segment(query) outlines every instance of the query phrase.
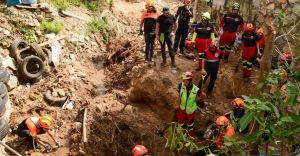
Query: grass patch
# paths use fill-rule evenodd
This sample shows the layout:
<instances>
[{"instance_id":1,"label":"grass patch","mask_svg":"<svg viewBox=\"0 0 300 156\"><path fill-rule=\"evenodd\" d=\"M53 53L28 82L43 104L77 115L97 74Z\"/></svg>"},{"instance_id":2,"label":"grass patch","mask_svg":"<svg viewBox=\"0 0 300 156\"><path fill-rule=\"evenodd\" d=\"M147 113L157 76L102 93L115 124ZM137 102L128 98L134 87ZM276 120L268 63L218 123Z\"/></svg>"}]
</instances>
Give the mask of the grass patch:
<instances>
[{"instance_id":1,"label":"grass patch","mask_svg":"<svg viewBox=\"0 0 300 156\"><path fill-rule=\"evenodd\" d=\"M82 0L48 0L49 2L53 4L53 5L59 9L64 10L65 10L69 7L72 6L80 6L82 4Z\"/></svg>"},{"instance_id":2,"label":"grass patch","mask_svg":"<svg viewBox=\"0 0 300 156\"><path fill-rule=\"evenodd\" d=\"M38 42L38 38L35 33L35 31L31 30L27 30L26 32L25 30L24 39L29 43Z\"/></svg>"},{"instance_id":3,"label":"grass patch","mask_svg":"<svg viewBox=\"0 0 300 156\"><path fill-rule=\"evenodd\" d=\"M88 24L88 31L92 33L101 33L102 35L103 40L104 42L108 42L112 34L111 33L109 25L105 17L101 18L95 18L91 21Z\"/></svg>"},{"instance_id":4,"label":"grass patch","mask_svg":"<svg viewBox=\"0 0 300 156\"><path fill-rule=\"evenodd\" d=\"M88 1L86 5L87 9L93 12L98 12L99 11L99 7L97 3L93 1Z\"/></svg>"},{"instance_id":5,"label":"grass patch","mask_svg":"<svg viewBox=\"0 0 300 156\"><path fill-rule=\"evenodd\" d=\"M55 21L43 20L41 23L41 27L40 25L41 30L47 33L53 33L57 34L62 31L62 30L64 26L63 22Z\"/></svg>"}]
</instances>

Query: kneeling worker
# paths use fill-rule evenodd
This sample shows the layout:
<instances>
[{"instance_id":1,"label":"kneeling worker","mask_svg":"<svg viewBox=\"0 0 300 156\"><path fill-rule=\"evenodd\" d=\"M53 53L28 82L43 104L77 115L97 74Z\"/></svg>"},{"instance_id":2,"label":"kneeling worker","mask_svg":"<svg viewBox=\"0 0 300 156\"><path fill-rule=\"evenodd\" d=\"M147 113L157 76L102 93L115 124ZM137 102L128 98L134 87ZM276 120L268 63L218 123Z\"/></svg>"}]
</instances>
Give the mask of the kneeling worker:
<instances>
[{"instance_id":1,"label":"kneeling worker","mask_svg":"<svg viewBox=\"0 0 300 156\"><path fill-rule=\"evenodd\" d=\"M61 146L60 144L55 138L50 131L50 127L51 128L53 123L53 119L51 117L47 116L44 116L40 117L29 117L22 121L19 125L17 129L17 135L20 137L24 137L32 144L34 148L41 148L42 145L46 150L51 150L51 146L49 144L45 143L38 138L37 139L37 135L46 133L46 131L56 144L56 146L60 147Z\"/></svg>"}]
</instances>

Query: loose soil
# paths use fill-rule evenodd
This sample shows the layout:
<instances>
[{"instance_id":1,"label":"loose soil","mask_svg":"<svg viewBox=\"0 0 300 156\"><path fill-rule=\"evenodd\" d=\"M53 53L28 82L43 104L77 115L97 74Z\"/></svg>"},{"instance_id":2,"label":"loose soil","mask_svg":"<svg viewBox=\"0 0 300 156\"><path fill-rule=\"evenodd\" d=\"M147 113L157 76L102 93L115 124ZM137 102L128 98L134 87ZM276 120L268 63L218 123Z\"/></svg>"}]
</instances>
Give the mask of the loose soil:
<instances>
[{"instance_id":1,"label":"loose soil","mask_svg":"<svg viewBox=\"0 0 300 156\"><path fill-rule=\"evenodd\" d=\"M200 78L200 72L195 70L198 63L176 55L177 70L172 69L170 65L170 58L168 58L168 67L160 67L161 59L160 46L156 45L155 63L147 64L143 62L144 41L142 36L138 36L139 14L144 5L143 1L131 2L116 0L113 12L119 20L120 25L125 31L132 27L131 34L118 33L106 46L102 43L98 43L91 37L92 42L82 47L77 47L70 43L65 43L62 55L62 61L59 66L44 76L40 82L29 85L24 84L9 93L14 106L9 125L14 129L24 119L30 116L51 115L55 118L54 132L64 146L50 153L39 151L35 153L39 155L59 156L64 155L97 155L104 156L111 155L120 156L131 155L131 150L135 144L144 144L150 151L151 155L170 155L170 151L164 149L165 139L157 133L165 124L170 122L175 108L178 104L178 94L176 90L179 83L181 73L185 71L193 71L195 75L194 83L197 84ZM230 103L233 98L254 93L256 89L256 82L245 83L242 79L241 64L239 72L235 73L235 68L239 55L233 53L228 64L222 64L212 98L207 100L204 109L197 110L195 128L199 138L206 128L207 124L213 121L217 115L229 111L231 107ZM43 93L49 89L63 89L75 104L74 110L65 110L60 107L47 104L43 99ZM32 149L12 132L6 139L8 144L22 154L36 155ZM69 35L74 31L84 32L85 22L68 17L63 19L67 25L64 32ZM83 143L82 125L84 108L88 109L87 131L88 143ZM89 17L84 11L80 12L76 7L70 10L84 17ZM52 140L46 135L42 135L41 139L53 144ZM256 80L258 75L256 70L251 80ZM76 55L73 60L70 54ZM124 22L130 25L125 26Z\"/></svg>"}]
</instances>

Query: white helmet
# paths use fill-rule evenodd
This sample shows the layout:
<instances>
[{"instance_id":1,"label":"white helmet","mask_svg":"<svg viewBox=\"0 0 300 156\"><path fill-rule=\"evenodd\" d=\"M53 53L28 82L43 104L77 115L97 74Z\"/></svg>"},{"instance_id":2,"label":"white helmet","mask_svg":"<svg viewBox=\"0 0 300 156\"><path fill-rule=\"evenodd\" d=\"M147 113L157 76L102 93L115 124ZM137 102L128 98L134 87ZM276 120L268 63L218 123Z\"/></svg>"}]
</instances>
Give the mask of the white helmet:
<instances>
[{"instance_id":1,"label":"white helmet","mask_svg":"<svg viewBox=\"0 0 300 156\"><path fill-rule=\"evenodd\" d=\"M210 13L208 12L204 12L202 15L202 20L210 20L211 18Z\"/></svg>"}]
</instances>

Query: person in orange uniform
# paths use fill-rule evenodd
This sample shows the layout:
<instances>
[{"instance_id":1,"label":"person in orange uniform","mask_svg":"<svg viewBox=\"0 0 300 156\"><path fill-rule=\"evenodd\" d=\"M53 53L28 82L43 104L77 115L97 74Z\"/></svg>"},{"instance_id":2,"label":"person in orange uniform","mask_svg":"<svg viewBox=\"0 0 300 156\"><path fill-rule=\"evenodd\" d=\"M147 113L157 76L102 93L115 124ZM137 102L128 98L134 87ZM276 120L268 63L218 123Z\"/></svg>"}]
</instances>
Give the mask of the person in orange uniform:
<instances>
[{"instance_id":1,"label":"person in orange uniform","mask_svg":"<svg viewBox=\"0 0 300 156\"><path fill-rule=\"evenodd\" d=\"M234 128L230 123L227 117L223 116L219 116L216 120L216 126L217 126L219 130L219 134L217 135L216 142L216 146L217 148L221 148L223 145L223 140L224 136L233 137L235 134L235 132Z\"/></svg>"},{"instance_id":2,"label":"person in orange uniform","mask_svg":"<svg viewBox=\"0 0 300 156\"><path fill-rule=\"evenodd\" d=\"M144 31L145 43L146 43L145 54L145 62L151 62L153 61L152 57L153 58L155 42L156 34L155 32L156 28L156 21L158 17L157 10L156 12L155 6L155 2L151 0L148 0L146 3L146 8L143 12L141 16L140 31L140 35L142 35Z\"/></svg>"},{"instance_id":3,"label":"person in orange uniform","mask_svg":"<svg viewBox=\"0 0 300 156\"><path fill-rule=\"evenodd\" d=\"M41 148L42 145L46 150L51 150L51 146L49 144L45 143L38 138L37 135L48 133L49 135L53 140L56 144L56 146L60 147L61 146L60 144L52 134L50 131L50 127L51 128L53 123L53 119L49 116L44 116L40 117L29 117L22 121L18 126L17 131L17 135L20 137L26 138L29 142L35 148Z\"/></svg>"},{"instance_id":4,"label":"person in orange uniform","mask_svg":"<svg viewBox=\"0 0 300 156\"><path fill-rule=\"evenodd\" d=\"M249 79L251 75L253 63L255 60L257 54L258 42L258 35L255 33L253 24L249 23L246 26L246 30L241 39L243 43L242 55L243 71L243 77L245 81L249 81Z\"/></svg>"},{"instance_id":5,"label":"person in orange uniform","mask_svg":"<svg viewBox=\"0 0 300 156\"><path fill-rule=\"evenodd\" d=\"M239 11L240 7L239 3L234 3L232 6L232 12L224 15L225 16L221 19L220 24L221 32L222 34L220 38L220 49L224 55L223 54L224 60L224 62L227 63L228 61L229 55L233 45L237 36L239 36L239 33L243 31L244 24L242 16L239 15Z\"/></svg>"},{"instance_id":6,"label":"person in orange uniform","mask_svg":"<svg viewBox=\"0 0 300 156\"><path fill-rule=\"evenodd\" d=\"M209 128L215 129L212 131L214 131L213 133L209 138L213 136L216 136L216 138L215 142L211 144L211 145L207 147L209 150L209 151L214 153L219 149L223 147L223 140L224 136L230 137L229 138L234 136L235 135L235 131L233 126L230 123L229 119L225 116L219 116L216 120L214 125L211 127ZM210 153L206 152L208 151L203 149L198 151L195 154L195 156L206 156ZM219 131L216 131L217 130Z\"/></svg>"},{"instance_id":7,"label":"person in orange uniform","mask_svg":"<svg viewBox=\"0 0 300 156\"><path fill-rule=\"evenodd\" d=\"M256 61L257 61L255 65L258 65L256 66L260 67L260 64L259 63L261 59L262 55L264 51L266 38L264 34L264 32L262 28L260 28L257 30L258 40L258 48L259 48L257 52L258 52Z\"/></svg>"}]
</instances>

